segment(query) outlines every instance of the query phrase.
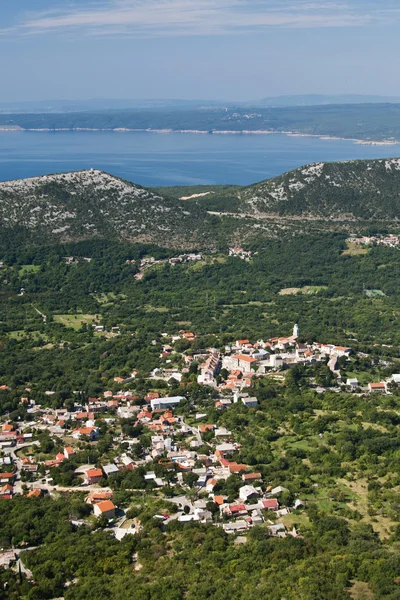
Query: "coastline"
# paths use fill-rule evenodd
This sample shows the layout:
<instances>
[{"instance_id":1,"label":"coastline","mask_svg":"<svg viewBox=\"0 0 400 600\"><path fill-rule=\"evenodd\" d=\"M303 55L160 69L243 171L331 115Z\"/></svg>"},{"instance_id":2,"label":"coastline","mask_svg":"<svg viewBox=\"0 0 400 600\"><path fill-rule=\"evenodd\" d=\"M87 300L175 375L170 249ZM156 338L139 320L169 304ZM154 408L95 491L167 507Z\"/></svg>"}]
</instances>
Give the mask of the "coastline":
<instances>
[{"instance_id":1,"label":"coastline","mask_svg":"<svg viewBox=\"0 0 400 600\"><path fill-rule=\"evenodd\" d=\"M215 130L175 129L129 128L56 128L24 128L17 126L0 126L0 133L42 132L103 132L126 133L144 133L169 134L173 133L211 135L285 135L291 137L304 137L315 138L328 141L348 141L358 145L385 146L392 146L400 144L400 139L399 141L391 139L383 140L367 140L356 138L348 138L323 134L310 134L293 131L261 130Z\"/></svg>"}]
</instances>

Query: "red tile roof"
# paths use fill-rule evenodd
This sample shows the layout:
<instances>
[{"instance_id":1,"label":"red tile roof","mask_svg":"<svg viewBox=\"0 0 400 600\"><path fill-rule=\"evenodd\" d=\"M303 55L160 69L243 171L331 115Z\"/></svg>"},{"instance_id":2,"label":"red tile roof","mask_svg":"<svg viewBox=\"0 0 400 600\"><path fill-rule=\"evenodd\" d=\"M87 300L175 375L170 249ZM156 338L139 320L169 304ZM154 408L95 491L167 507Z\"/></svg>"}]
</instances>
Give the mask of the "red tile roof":
<instances>
[{"instance_id":1,"label":"red tile roof","mask_svg":"<svg viewBox=\"0 0 400 600\"><path fill-rule=\"evenodd\" d=\"M97 505L100 511L104 513L112 510L115 510L116 507L115 506L111 500L106 500L99 502Z\"/></svg>"},{"instance_id":2,"label":"red tile roof","mask_svg":"<svg viewBox=\"0 0 400 600\"><path fill-rule=\"evenodd\" d=\"M229 509L231 513L235 513L239 512L246 511L246 506L243 504L240 504L236 505L231 505L230 504Z\"/></svg>"},{"instance_id":3,"label":"red tile roof","mask_svg":"<svg viewBox=\"0 0 400 600\"><path fill-rule=\"evenodd\" d=\"M263 508L270 509L277 509L280 507L276 498L272 498L270 499L263 500L261 501Z\"/></svg>"},{"instance_id":4,"label":"red tile roof","mask_svg":"<svg viewBox=\"0 0 400 600\"><path fill-rule=\"evenodd\" d=\"M93 468L95 469L89 469L86 473L87 477L92 478L97 477L101 477L103 476L103 472L102 469L98 468Z\"/></svg>"}]
</instances>

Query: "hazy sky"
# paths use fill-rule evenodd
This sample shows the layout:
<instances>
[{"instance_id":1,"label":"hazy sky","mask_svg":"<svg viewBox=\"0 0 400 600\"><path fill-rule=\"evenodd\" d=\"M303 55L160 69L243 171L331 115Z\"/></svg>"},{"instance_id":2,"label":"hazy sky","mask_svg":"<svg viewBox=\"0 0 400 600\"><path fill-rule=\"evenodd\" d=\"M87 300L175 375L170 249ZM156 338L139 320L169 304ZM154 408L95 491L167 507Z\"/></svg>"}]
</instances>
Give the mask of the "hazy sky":
<instances>
[{"instance_id":1,"label":"hazy sky","mask_svg":"<svg viewBox=\"0 0 400 600\"><path fill-rule=\"evenodd\" d=\"M80 0L76 2L65 0L12 0L2 2L0 8L0 101L53 99L120 98L198 98L247 100L282 94L325 93L350 93L400 95L400 4L398 0L136 0Z\"/></svg>"}]
</instances>

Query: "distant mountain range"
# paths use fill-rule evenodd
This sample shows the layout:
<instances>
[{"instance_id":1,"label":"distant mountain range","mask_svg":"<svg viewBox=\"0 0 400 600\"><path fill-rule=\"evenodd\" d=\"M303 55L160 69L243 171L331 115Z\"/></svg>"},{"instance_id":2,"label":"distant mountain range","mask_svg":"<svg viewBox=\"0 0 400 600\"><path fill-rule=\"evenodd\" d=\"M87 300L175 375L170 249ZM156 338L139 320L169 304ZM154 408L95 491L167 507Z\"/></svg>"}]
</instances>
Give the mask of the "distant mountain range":
<instances>
[{"instance_id":1,"label":"distant mountain range","mask_svg":"<svg viewBox=\"0 0 400 600\"><path fill-rule=\"evenodd\" d=\"M390 96L351 94L339 94L335 95L321 94L305 94L303 95L286 95L274 96L249 101L196 99L108 99L96 98L81 100L55 99L51 100L33 101L0 102L0 113L9 114L32 113L62 113L96 111L134 109L190 109L216 107L287 107L341 104L400 103L400 96Z\"/></svg>"},{"instance_id":2,"label":"distant mountain range","mask_svg":"<svg viewBox=\"0 0 400 600\"><path fill-rule=\"evenodd\" d=\"M304 95L287 95L272 97L268 97L248 104L249 106L270 107L316 106L324 105L368 104L400 103L400 96L383 96L375 95L341 94L335 95L313 94L306 94Z\"/></svg>"},{"instance_id":3,"label":"distant mountain range","mask_svg":"<svg viewBox=\"0 0 400 600\"><path fill-rule=\"evenodd\" d=\"M300 168L272 179L248 187L225 189L209 187L207 195L186 200L177 199L177 187L170 196L167 188L154 192L100 171L94 170L52 175L23 180L0 183L0 227L3 231L22 230L36 243L74 241L98 237L151 243L174 248L216 248L228 245L311 231L354 231L379 223L391 228L400 226L400 159L384 159L333 163L317 163ZM191 188L184 187L186 198Z\"/></svg>"}]
</instances>

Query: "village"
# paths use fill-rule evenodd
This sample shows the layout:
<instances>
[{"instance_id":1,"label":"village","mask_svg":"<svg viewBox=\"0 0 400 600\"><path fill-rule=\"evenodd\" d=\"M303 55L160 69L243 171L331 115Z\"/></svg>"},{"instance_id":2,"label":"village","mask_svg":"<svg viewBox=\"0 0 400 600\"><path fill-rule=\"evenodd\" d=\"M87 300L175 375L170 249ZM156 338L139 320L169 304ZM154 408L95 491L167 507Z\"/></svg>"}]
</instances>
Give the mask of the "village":
<instances>
[{"instance_id":1,"label":"village","mask_svg":"<svg viewBox=\"0 0 400 600\"><path fill-rule=\"evenodd\" d=\"M359 237L353 236L349 237L346 241L355 245L360 246L381 245L391 247L398 247L400 244L400 235L396 234L379 234L375 235L365 236Z\"/></svg>"},{"instance_id":2,"label":"village","mask_svg":"<svg viewBox=\"0 0 400 600\"><path fill-rule=\"evenodd\" d=\"M279 482L268 481L250 465L236 462L235 456L241 449L235 432L208 420L204 402L188 404L180 384L192 369L198 385L212 394L209 401L220 414L238 403L246 410L257 411L258 398L250 392L254 378L267 377L283 382L286 373L292 366L324 362L337 380L331 391L363 394L376 393L389 394L400 382L400 374L395 374L386 380L361 386L356 377L342 380L338 360L348 360L353 353L352 348L320 343L298 343L299 327L295 324L291 336L251 342L247 339L238 340L224 349L208 348L203 350L176 352L173 345L183 340L192 344L196 339L196 333L181 330L174 335L161 334L160 366L151 373L148 380L155 383L162 381L173 391L163 395L158 391L151 391L142 397L128 388L138 374L134 370L129 377L114 377L114 386L122 386L119 391L106 390L100 397L85 398L79 392L68 407L53 409L43 406L28 391L19 401L26 411L26 420L16 422L3 416L0 437L0 500L9 501L20 494L33 499L49 494L84 493L85 501L92 509L92 518L103 518L104 527L111 531L117 539L140 530L140 520L130 521L125 510L113 502L115 477L125 473L140 473L140 487L158 496L164 495L175 509L153 517L166 524L170 521L211 523L228 533L240 534L238 539L243 541L248 530L263 523L271 536L284 537L302 535L285 517L308 509L301 497L295 497ZM112 447L91 462L91 454L95 453L105 431L112 434ZM44 433L57 451L43 460L42 442ZM237 480L233 495L219 492L222 485L233 476ZM69 464L73 465L68 470L72 478L67 484L54 476ZM140 443L138 431L148 433L148 445ZM310 386L321 393L326 389L310 382ZM7 391L7 386L1 386L0 391ZM48 391L49 399L54 392Z\"/></svg>"}]
</instances>

